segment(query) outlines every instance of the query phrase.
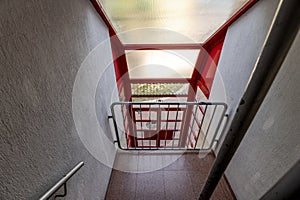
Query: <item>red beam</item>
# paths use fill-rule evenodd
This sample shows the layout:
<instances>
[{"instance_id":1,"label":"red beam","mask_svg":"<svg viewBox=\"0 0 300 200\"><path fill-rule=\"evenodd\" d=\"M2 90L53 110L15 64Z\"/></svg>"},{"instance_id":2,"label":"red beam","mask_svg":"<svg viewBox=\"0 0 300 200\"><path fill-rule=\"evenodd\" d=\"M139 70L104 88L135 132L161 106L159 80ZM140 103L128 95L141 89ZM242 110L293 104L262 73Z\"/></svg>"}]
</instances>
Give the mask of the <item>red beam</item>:
<instances>
[{"instance_id":1,"label":"red beam","mask_svg":"<svg viewBox=\"0 0 300 200\"><path fill-rule=\"evenodd\" d=\"M202 50L201 50L198 56L195 66L190 83L189 89L188 92L188 97L187 101L189 102L193 102L195 99L197 91L197 83L201 76L200 72L204 70L203 69L209 56L207 52ZM188 135L189 125L191 121L192 118L193 106L187 106L187 109L185 114L184 112L185 119L184 117L185 123L183 127L182 126L182 131L180 137L180 147L185 147L187 141Z\"/></svg>"},{"instance_id":2,"label":"red beam","mask_svg":"<svg viewBox=\"0 0 300 200\"><path fill-rule=\"evenodd\" d=\"M167 97L187 97L187 95L185 94L164 94L158 95L160 94L154 95L156 94L152 94L146 95L148 94L140 95L132 94L131 97L134 98L156 98L160 97L158 98Z\"/></svg>"},{"instance_id":3,"label":"red beam","mask_svg":"<svg viewBox=\"0 0 300 200\"><path fill-rule=\"evenodd\" d=\"M110 36L115 36L117 33L113 26L113 25L109 19L110 18L106 15L105 11L100 3L96 0L90 0L93 5L100 16L108 28L109 30ZM119 39L120 43L121 45L121 42Z\"/></svg>"},{"instance_id":4,"label":"red beam","mask_svg":"<svg viewBox=\"0 0 300 200\"><path fill-rule=\"evenodd\" d=\"M192 101L196 98L194 97L197 92L197 84L200 79L201 79L202 75L201 73L203 72L208 59L209 59L209 55L210 56L206 51L202 50L199 54L196 62L192 76L191 81L190 80L192 90L189 91L190 95L190 101Z\"/></svg>"},{"instance_id":5,"label":"red beam","mask_svg":"<svg viewBox=\"0 0 300 200\"><path fill-rule=\"evenodd\" d=\"M130 84L127 84L130 79L128 73L128 68L126 59L125 54L125 50L161 50L184 49L202 49L202 45L211 55L213 49L218 45L223 42L226 33L229 26L235 21L257 2L259 0L250 0L237 12L223 25L209 38L207 39L203 45L199 44L128 44L124 46L120 40L117 36L117 33L112 24L101 5L99 4L97 0L90 0L108 28L111 39L111 44L114 58L115 62L114 62L116 71L117 79L121 81L124 88L125 95L130 102L131 98L131 93ZM163 82L160 80L146 79L132 80L131 83L184 83L190 83L189 94L188 101L192 101L195 99L195 95L197 91L197 84L208 98L210 87L207 87L205 73L207 73L208 69L203 69L206 67L211 67L211 63L205 63L209 60L205 56L203 57L202 51L200 51L193 74L191 79L170 79L166 82L166 78ZM187 136L188 124L183 129L183 133L181 137L180 146L182 146L186 140ZM186 122L190 123L191 111L192 110L188 109L185 114L186 118ZM134 143L129 146L137 146L136 140L130 136L129 137L130 143ZM220 55L220 50L213 58L213 62L217 63ZM220 44L220 48L215 48L218 50L223 47ZM131 126L131 131L135 132L132 128Z\"/></svg>"},{"instance_id":6,"label":"red beam","mask_svg":"<svg viewBox=\"0 0 300 200\"><path fill-rule=\"evenodd\" d=\"M134 83L142 83L140 84L147 83L189 83L191 79L189 78L162 78L152 79L146 78L148 79L137 78L133 78L129 80L131 81L129 82Z\"/></svg>"},{"instance_id":7,"label":"red beam","mask_svg":"<svg viewBox=\"0 0 300 200\"><path fill-rule=\"evenodd\" d=\"M196 49L200 49L202 48L202 44L194 43L190 43L192 44L124 44L125 51L126 50L176 50L185 50Z\"/></svg>"},{"instance_id":8,"label":"red beam","mask_svg":"<svg viewBox=\"0 0 300 200\"><path fill-rule=\"evenodd\" d=\"M129 79L127 62L126 59L125 55L125 51L121 42L117 35L117 33L108 17L105 12L105 11L101 5L97 0L91 0L92 3L98 13L108 28L109 30L111 46L113 59L114 59L114 63L115 71L118 85L119 93L123 88L125 95L126 99L124 100L130 100L131 92L130 85L127 84Z\"/></svg>"},{"instance_id":9,"label":"red beam","mask_svg":"<svg viewBox=\"0 0 300 200\"><path fill-rule=\"evenodd\" d=\"M224 24L212 35L204 42L203 46L205 49L209 48L215 44L222 36L226 34L228 27L234 22L248 10L256 3L260 0L250 0L239 10Z\"/></svg>"},{"instance_id":10,"label":"red beam","mask_svg":"<svg viewBox=\"0 0 300 200\"><path fill-rule=\"evenodd\" d=\"M239 10L224 24L210 37L207 39L203 45L203 48L208 52L211 57L207 59L205 66L204 66L200 69L198 65L197 67L197 63L195 67L196 69L198 67L198 73L200 74L197 85L203 92L208 99L209 96L211 87L212 87L213 78L215 73L216 69L220 56L222 50L223 44L228 27L255 4L259 0L250 0ZM207 73L210 71L210 74Z\"/></svg>"}]
</instances>

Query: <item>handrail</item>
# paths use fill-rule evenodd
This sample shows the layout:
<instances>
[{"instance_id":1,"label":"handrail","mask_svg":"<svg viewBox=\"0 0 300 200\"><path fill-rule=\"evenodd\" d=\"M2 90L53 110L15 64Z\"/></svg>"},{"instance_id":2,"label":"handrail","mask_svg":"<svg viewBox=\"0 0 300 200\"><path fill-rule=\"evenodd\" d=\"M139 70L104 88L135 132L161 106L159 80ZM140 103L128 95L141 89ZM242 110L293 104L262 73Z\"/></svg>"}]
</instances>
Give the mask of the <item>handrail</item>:
<instances>
[{"instance_id":1,"label":"handrail","mask_svg":"<svg viewBox=\"0 0 300 200\"><path fill-rule=\"evenodd\" d=\"M84 163L85 162L81 161L61 179L53 186L41 197L40 196L39 200L46 200L48 199L63 186L65 191L63 196L66 196L66 182L84 165ZM57 196L58 198L58 195Z\"/></svg>"}]
</instances>

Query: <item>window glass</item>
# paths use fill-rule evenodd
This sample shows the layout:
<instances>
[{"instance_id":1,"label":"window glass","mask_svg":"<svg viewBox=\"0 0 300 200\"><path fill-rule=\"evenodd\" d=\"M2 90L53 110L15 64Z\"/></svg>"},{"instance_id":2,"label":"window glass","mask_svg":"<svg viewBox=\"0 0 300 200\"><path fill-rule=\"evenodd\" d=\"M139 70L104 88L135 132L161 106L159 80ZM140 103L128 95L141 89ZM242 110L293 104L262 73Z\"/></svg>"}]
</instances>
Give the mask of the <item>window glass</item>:
<instances>
[{"instance_id":1,"label":"window glass","mask_svg":"<svg viewBox=\"0 0 300 200\"><path fill-rule=\"evenodd\" d=\"M154 50L132 50L128 51L125 51L128 65L129 75L130 79L135 78L149 79L165 78L190 78L191 76L200 50Z\"/></svg>"},{"instance_id":2,"label":"window glass","mask_svg":"<svg viewBox=\"0 0 300 200\"><path fill-rule=\"evenodd\" d=\"M124 44L133 43L137 44L156 43L173 43L191 43L191 41L202 43L206 40L239 9L248 1L246 0L98 0L101 4L117 32L121 40Z\"/></svg>"}]
</instances>

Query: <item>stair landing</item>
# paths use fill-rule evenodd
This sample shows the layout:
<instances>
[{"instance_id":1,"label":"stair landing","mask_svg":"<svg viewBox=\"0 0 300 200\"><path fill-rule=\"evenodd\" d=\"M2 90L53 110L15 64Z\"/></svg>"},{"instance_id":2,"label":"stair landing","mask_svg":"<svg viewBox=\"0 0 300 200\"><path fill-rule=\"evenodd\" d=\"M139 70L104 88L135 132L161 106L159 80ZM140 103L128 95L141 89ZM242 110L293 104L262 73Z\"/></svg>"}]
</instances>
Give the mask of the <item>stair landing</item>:
<instances>
[{"instance_id":1,"label":"stair landing","mask_svg":"<svg viewBox=\"0 0 300 200\"><path fill-rule=\"evenodd\" d=\"M194 200L198 199L200 191L205 181L214 160L214 155L211 153L199 157L198 153L185 153L174 162L168 166L158 170L145 173L132 173L113 170L107 192L106 196L106 200L149 200L163 200L167 199L174 200ZM223 177L220 182L211 199L214 200L234 200L235 198L227 182ZM143 165L147 165L147 159L144 159ZM154 163L149 163L150 165Z\"/></svg>"}]
</instances>

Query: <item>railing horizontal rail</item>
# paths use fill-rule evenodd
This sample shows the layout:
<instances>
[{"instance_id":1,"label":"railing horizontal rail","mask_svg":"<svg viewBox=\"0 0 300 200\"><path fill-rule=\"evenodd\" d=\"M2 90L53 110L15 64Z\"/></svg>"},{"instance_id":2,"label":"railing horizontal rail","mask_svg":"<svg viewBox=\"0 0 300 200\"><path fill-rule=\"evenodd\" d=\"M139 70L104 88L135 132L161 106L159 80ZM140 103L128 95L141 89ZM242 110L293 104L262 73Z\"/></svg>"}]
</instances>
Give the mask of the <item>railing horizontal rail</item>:
<instances>
[{"instance_id":1,"label":"railing horizontal rail","mask_svg":"<svg viewBox=\"0 0 300 200\"><path fill-rule=\"evenodd\" d=\"M221 105L227 108L227 104L222 102L115 102L110 106L119 105Z\"/></svg>"}]
</instances>

